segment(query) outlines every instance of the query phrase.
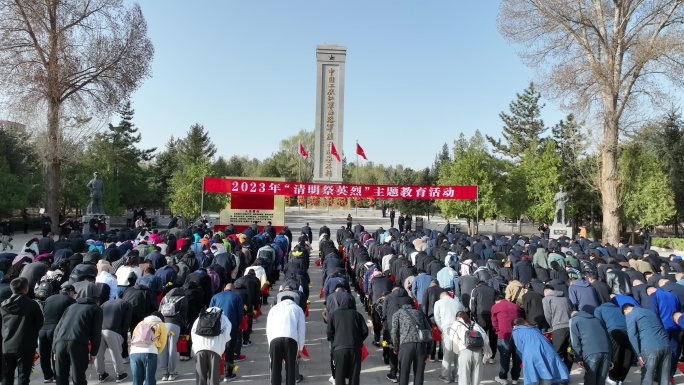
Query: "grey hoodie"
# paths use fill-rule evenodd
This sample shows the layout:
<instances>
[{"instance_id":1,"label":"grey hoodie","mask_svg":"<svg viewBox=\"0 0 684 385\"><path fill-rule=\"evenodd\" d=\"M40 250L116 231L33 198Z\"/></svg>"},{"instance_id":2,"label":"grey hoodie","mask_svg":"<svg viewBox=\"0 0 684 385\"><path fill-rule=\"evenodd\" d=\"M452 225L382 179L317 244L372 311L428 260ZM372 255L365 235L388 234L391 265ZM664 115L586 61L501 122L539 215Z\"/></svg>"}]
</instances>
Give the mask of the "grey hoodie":
<instances>
[{"instance_id":1,"label":"grey hoodie","mask_svg":"<svg viewBox=\"0 0 684 385\"><path fill-rule=\"evenodd\" d=\"M569 327L569 322L571 310L571 305L567 297L565 297L563 291L554 290L542 299L544 314L547 323L551 326L551 330L553 331Z\"/></svg>"}]
</instances>

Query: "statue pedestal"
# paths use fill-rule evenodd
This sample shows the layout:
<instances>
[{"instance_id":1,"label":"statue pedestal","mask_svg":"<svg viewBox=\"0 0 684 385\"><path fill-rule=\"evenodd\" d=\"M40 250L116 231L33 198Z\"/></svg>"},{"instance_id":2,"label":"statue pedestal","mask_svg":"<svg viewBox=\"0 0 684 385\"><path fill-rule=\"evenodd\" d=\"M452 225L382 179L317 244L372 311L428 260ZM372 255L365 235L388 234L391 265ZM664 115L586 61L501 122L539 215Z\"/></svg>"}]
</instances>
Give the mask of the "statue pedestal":
<instances>
[{"instance_id":1,"label":"statue pedestal","mask_svg":"<svg viewBox=\"0 0 684 385\"><path fill-rule=\"evenodd\" d=\"M83 223L84 233L90 232L89 231L89 222L91 218L96 217L100 218L99 217L105 214L87 214L83 215ZM106 230L109 231L110 229L110 219L109 217L105 215Z\"/></svg>"},{"instance_id":2,"label":"statue pedestal","mask_svg":"<svg viewBox=\"0 0 684 385\"><path fill-rule=\"evenodd\" d=\"M566 226L562 224L555 224L550 226L549 230L549 238L553 239L557 239L562 236L565 236L569 238L573 239L573 228L570 226Z\"/></svg>"}]
</instances>

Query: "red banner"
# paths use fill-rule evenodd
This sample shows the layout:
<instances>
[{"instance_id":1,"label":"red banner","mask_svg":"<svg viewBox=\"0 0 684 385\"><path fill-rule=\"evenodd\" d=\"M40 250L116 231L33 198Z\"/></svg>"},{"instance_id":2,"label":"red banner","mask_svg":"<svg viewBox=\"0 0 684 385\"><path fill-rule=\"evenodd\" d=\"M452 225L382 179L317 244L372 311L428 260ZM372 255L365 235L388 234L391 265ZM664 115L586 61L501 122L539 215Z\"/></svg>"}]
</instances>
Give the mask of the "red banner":
<instances>
[{"instance_id":1,"label":"red banner","mask_svg":"<svg viewBox=\"0 0 684 385\"><path fill-rule=\"evenodd\" d=\"M477 186L414 186L331 184L288 182L275 182L259 180L253 180L214 178L206 177L204 181L204 191L214 193L297 196L310 197L332 197L395 199L415 199L476 200L477 196Z\"/></svg>"}]
</instances>

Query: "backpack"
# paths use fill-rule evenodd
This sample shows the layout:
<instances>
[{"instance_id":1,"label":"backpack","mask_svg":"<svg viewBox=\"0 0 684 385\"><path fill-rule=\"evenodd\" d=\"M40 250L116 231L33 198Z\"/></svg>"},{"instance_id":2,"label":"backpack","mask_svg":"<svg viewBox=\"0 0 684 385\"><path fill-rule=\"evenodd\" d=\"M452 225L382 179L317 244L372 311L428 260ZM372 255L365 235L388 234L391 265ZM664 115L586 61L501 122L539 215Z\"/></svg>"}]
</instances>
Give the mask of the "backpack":
<instances>
[{"instance_id":1,"label":"backpack","mask_svg":"<svg viewBox=\"0 0 684 385\"><path fill-rule=\"evenodd\" d=\"M484 347L484 339L479 331L474 330L472 324L468 327L463 322L462 324L468 328L464 335L463 340L465 345L467 349L476 349Z\"/></svg>"},{"instance_id":2,"label":"backpack","mask_svg":"<svg viewBox=\"0 0 684 385\"><path fill-rule=\"evenodd\" d=\"M142 321L136 328L131 339L131 345L133 346L146 348L152 346L156 339L155 335L156 329L156 323L151 323Z\"/></svg>"},{"instance_id":3,"label":"backpack","mask_svg":"<svg viewBox=\"0 0 684 385\"><path fill-rule=\"evenodd\" d=\"M53 286L51 282L49 281L42 281L35 290L34 293L36 299L39 300L44 301L54 293L53 290Z\"/></svg>"},{"instance_id":4,"label":"backpack","mask_svg":"<svg viewBox=\"0 0 684 385\"><path fill-rule=\"evenodd\" d=\"M433 340L432 330L425 316L421 311L419 313L423 319L421 326L421 322L413 316L413 312L410 310L404 310L415 323L415 328L416 326L419 342L425 343L432 342Z\"/></svg>"},{"instance_id":5,"label":"backpack","mask_svg":"<svg viewBox=\"0 0 684 385\"><path fill-rule=\"evenodd\" d=\"M173 317L177 315L180 311L180 305L185 298L185 296L172 296L168 297L164 297L160 306L160 310L161 314L165 317Z\"/></svg>"},{"instance_id":6,"label":"backpack","mask_svg":"<svg viewBox=\"0 0 684 385\"><path fill-rule=\"evenodd\" d=\"M214 309L210 310L208 309L201 312L198 319L196 328L195 332L198 336L209 337L215 337L221 335L221 323L222 309Z\"/></svg>"}]
</instances>

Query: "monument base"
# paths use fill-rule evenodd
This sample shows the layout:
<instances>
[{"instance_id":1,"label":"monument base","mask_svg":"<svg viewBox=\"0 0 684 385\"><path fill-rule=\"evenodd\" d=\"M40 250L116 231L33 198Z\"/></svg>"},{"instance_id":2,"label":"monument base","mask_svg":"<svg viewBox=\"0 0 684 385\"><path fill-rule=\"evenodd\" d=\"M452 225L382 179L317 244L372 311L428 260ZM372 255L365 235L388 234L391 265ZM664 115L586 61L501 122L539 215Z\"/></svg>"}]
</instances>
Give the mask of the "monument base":
<instances>
[{"instance_id":1,"label":"monument base","mask_svg":"<svg viewBox=\"0 0 684 385\"><path fill-rule=\"evenodd\" d=\"M90 219L94 217L98 217L98 218L103 215L105 216L106 230L109 231L110 229L110 217L109 217L104 214L84 214L83 217L83 223L84 233L90 232L89 231L89 223Z\"/></svg>"},{"instance_id":2,"label":"monument base","mask_svg":"<svg viewBox=\"0 0 684 385\"><path fill-rule=\"evenodd\" d=\"M565 236L569 238L573 239L573 228L570 226L566 226L558 224L559 225L554 225L550 226L549 230L549 238L553 239L557 239L562 236Z\"/></svg>"}]
</instances>

